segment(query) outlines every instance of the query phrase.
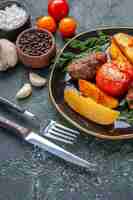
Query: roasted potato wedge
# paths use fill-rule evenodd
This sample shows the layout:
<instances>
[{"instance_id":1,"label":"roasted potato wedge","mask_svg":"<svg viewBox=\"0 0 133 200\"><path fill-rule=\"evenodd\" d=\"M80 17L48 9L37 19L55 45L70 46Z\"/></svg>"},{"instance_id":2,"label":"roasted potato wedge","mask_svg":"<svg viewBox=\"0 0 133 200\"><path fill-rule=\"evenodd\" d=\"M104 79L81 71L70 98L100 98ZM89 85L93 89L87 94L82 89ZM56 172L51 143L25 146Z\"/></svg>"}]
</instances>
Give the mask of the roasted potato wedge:
<instances>
[{"instance_id":1,"label":"roasted potato wedge","mask_svg":"<svg viewBox=\"0 0 133 200\"><path fill-rule=\"evenodd\" d=\"M92 121L102 125L108 125L113 123L118 117L120 113L121 112L116 111L102 105L95 102L95 101L88 97L84 97L75 89L67 88L69 89L65 89L64 94L64 99L67 104L76 112L80 114L82 116Z\"/></svg>"},{"instance_id":2,"label":"roasted potato wedge","mask_svg":"<svg viewBox=\"0 0 133 200\"><path fill-rule=\"evenodd\" d=\"M118 33L114 35L113 38L116 43L124 55L128 58L129 62L133 64L133 36L127 35L129 34L122 33Z\"/></svg>"},{"instance_id":3,"label":"roasted potato wedge","mask_svg":"<svg viewBox=\"0 0 133 200\"><path fill-rule=\"evenodd\" d=\"M127 58L127 57L124 56L124 55L117 44L116 43L114 39L112 39L110 49L109 47L109 52L111 56L112 60L114 60L118 62L119 63L125 63L125 62L129 64L130 64L130 63Z\"/></svg>"},{"instance_id":4,"label":"roasted potato wedge","mask_svg":"<svg viewBox=\"0 0 133 200\"><path fill-rule=\"evenodd\" d=\"M101 104L110 108L115 108L117 107L119 103L118 100L108 95L102 91L94 84L85 80L80 79L78 82L79 85L79 89L82 95L86 97L89 97L96 101L96 103L97 103Z\"/></svg>"}]
</instances>

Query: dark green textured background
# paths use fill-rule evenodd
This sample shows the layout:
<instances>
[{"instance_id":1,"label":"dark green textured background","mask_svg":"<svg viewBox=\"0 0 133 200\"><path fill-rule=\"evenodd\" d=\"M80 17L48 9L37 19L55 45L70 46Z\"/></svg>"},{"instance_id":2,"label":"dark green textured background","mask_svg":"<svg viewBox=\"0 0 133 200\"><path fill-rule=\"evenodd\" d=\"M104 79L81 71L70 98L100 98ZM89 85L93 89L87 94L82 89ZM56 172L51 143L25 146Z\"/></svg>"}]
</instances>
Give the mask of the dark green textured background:
<instances>
[{"instance_id":1,"label":"dark green textured background","mask_svg":"<svg viewBox=\"0 0 133 200\"><path fill-rule=\"evenodd\" d=\"M98 169L97 172L84 171L50 155L24 143L16 138L9 135L6 131L0 130L0 200L133 200L133 144L132 140L128 141L103 141L90 136L81 136L77 144L74 147L64 146L69 150L91 162L95 161L98 165ZM72 0L70 1L71 15L77 19L79 23L79 27L78 32L84 31L96 26L111 25L133 26L133 0ZM42 119L46 125L48 119L62 120L49 101L47 88L40 90L34 89L33 96L26 100L17 103L33 112ZM15 102L15 94L24 82L28 81L28 72L22 65L18 65L15 69L7 73L0 73L0 95L6 97ZM33 20L39 15L47 15L47 0L27 0ZM0 113L3 115L20 122L26 126L32 126L34 130L39 130L37 126L31 122L27 122L20 117L4 111L4 109L0 107ZM47 77L49 73L48 70L44 70L40 73ZM57 36L57 41L61 44Z\"/></svg>"}]
</instances>

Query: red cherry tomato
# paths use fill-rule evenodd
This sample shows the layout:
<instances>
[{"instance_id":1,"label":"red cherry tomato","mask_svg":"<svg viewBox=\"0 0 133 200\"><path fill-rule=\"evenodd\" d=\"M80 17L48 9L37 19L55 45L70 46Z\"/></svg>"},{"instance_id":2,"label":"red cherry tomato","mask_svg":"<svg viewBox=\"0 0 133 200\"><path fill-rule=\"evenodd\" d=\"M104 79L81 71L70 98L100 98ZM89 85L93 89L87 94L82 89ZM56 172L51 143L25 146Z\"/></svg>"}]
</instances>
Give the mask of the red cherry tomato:
<instances>
[{"instance_id":1,"label":"red cherry tomato","mask_svg":"<svg viewBox=\"0 0 133 200\"><path fill-rule=\"evenodd\" d=\"M38 28L46 29L53 33L56 31L56 23L53 17L49 16L42 16L44 17L39 17L41 18L37 19L36 24Z\"/></svg>"},{"instance_id":2,"label":"red cherry tomato","mask_svg":"<svg viewBox=\"0 0 133 200\"><path fill-rule=\"evenodd\" d=\"M117 64L111 63L105 63L98 71L96 77L96 83L99 88L103 91L109 95L116 97L120 97L122 95L128 90L128 87L131 81L131 79L128 73L121 72Z\"/></svg>"},{"instance_id":3,"label":"red cherry tomato","mask_svg":"<svg viewBox=\"0 0 133 200\"><path fill-rule=\"evenodd\" d=\"M69 10L69 6L67 0L49 0L48 5L48 11L49 15L51 15L56 21L60 21L60 20L68 15Z\"/></svg>"},{"instance_id":4,"label":"red cherry tomato","mask_svg":"<svg viewBox=\"0 0 133 200\"><path fill-rule=\"evenodd\" d=\"M73 37L75 34L77 26L77 23L75 19L71 17L67 17L65 18L64 18L60 21L59 26L59 30L62 36L65 38Z\"/></svg>"}]
</instances>

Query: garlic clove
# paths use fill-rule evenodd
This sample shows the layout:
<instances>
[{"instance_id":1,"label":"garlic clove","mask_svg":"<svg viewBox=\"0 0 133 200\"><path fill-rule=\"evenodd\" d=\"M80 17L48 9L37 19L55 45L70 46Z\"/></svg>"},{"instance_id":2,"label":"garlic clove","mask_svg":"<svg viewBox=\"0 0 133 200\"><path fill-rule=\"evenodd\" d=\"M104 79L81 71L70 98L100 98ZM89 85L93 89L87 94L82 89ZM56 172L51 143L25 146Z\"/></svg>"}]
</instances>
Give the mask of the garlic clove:
<instances>
[{"instance_id":1,"label":"garlic clove","mask_svg":"<svg viewBox=\"0 0 133 200\"><path fill-rule=\"evenodd\" d=\"M32 93L32 88L30 84L29 83L27 83L25 84L24 85L17 93L16 96L17 99L23 99L30 96Z\"/></svg>"},{"instance_id":2,"label":"garlic clove","mask_svg":"<svg viewBox=\"0 0 133 200\"><path fill-rule=\"evenodd\" d=\"M5 71L9 68L11 68L15 67L18 61L17 49L16 48L15 44L14 44L6 39L0 39L0 71Z\"/></svg>"},{"instance_id":3,"label":"garlic clove","mask_svg":"<svg viewBox=\"0 0 133 200\"><path fill-rule=\"evenodd\" d=\"M29 79L32 85L36 87L42 87L46 85L47 81L46 79L35 73L30 73L29 75Z\"/></svg>"}]
</instances>

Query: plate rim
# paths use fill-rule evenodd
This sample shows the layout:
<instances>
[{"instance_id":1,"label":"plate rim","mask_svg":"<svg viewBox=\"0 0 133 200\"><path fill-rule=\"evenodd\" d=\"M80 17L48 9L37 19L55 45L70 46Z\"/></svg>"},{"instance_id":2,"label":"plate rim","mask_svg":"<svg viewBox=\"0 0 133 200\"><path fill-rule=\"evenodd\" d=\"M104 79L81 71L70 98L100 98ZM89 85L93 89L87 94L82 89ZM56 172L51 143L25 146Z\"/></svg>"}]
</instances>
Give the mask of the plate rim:
<instances>
[{"instance_id":1,"label":"plate rim","mask_svg":"<svg viewBox=\"0 0 133 200\"><path fill-rule=\"evenodd\" d=\"M51 101L53 105L61 116L72 125L77 128L84 133L85 133L89 136L90 135L101 139L112 140L129 139L133 138L133 134L129 134L121 135L114 136L106 135L92 131L81 126L76 122L73 120L66 114L62 111L56 102L54 97L52 93L52 80L54 72L55 71L57 62L59 58L64 50L69 44L70 43L74 40L82 35L83 35L90 32L103 30L114 29L132 29L133 31L133 26L105 26L101 27L98 27L87 30L80 33L75 36L67 42L66 43L61 49L59 53L56 57L53 66L52 64L52 69L50 75L48 85L49 96Z\"/></svg>"}]
</instances>

